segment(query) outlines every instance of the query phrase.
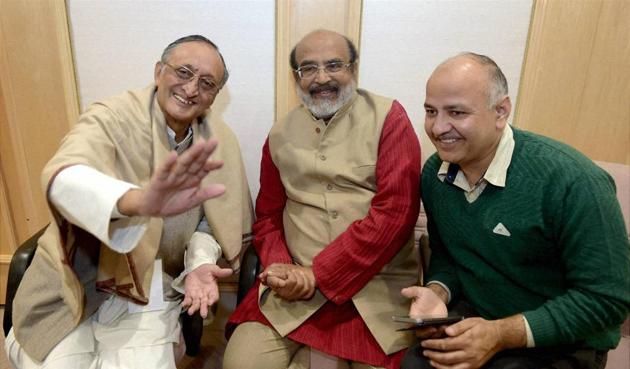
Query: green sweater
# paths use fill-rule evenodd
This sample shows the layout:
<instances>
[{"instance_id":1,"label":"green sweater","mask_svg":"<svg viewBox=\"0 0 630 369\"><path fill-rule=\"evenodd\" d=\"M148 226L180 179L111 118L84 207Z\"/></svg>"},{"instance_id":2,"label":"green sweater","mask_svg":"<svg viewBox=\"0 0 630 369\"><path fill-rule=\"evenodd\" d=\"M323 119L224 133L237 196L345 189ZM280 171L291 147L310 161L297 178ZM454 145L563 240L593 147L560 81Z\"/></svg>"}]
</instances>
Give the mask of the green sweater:
<instances>
[{"instance_id":1,"label":"green sweater","mask_svg":"<svg viewBox=\"0 0 630 369\"><path fill-rule=\"evenodd\" d=\"M468 203L461 189L438 179L437 174L441 161L436 153L427 160L422 173L422 196L428 219L428 227L432 253L427 279L441 282L449 287L453 301L463 297L486 319L497 319L523 312L529 324L537 347L571 344L598 349L614 348L620 339L619 327L628 314L630 303L630 261L628 236L616 196L614 183L608 174L575 149L545 137L514 129L515 147L504 188L488 185L476 201ZM509 231L509 236L492 232L500 222Z\"/></svg>"}]
</instances>

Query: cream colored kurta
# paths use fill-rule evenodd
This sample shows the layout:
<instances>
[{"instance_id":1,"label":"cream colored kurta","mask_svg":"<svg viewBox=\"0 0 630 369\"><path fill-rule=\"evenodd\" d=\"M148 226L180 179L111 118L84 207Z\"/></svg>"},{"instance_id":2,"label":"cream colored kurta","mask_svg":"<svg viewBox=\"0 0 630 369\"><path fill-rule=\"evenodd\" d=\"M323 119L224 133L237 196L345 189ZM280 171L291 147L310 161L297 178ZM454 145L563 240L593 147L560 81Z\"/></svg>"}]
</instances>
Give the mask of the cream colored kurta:
<instances>
[{"instance_id":1,"label":"cream colored kurta","mask_svg":"<svg viewBox=\"0 0 630 369\"><path fill-rule=\"evenodd\" d=\"M147 219L149 229L130 253L120 255L109 248L106 240L100 240L67 222L51 205L51 224L39 241L38 250L18 289L14 302L13 317L15 336L29 356L41 362L55 345L81 322L93 313L107 296L104 292L114 293L144 305L148 300L153 265L160 242L163 220L155 218ZM164 117L155 99L155 86L151 86L139 91L131 91L91 106L62 142L61 147L45 168L42 179L46 192L59 171L70 165L84 164L112 177L140 186L146 184L154 170L163 160L169 150ZM224 183L228 189L225 195L205 202L203 206L205 214L214 236L222 247L223 254L234 269L239 270L243 242L249 240L252 219L251 202L238 143L233 133L224 123L209 112L192 125L195 139L215 137L221 142L212 158L225 161L223 169L211 172L203 182ZM138 221L132 218L118 221Z\"/></svg>"}]
</instances>

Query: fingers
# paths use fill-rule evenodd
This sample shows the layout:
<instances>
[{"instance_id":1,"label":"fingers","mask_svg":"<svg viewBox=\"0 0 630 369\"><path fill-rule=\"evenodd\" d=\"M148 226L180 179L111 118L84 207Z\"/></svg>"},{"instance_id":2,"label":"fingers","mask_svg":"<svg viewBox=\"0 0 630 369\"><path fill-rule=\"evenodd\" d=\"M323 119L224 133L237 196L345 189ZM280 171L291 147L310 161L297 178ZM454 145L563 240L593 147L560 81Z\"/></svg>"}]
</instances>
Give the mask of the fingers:
<instances>
[{"instance_id":1,"label":"fingers","mask_svg":"<svg viewBox=\"0 0 630 369\"><path fill-rule=\"evenodd\" d=\"M438 327L432 326L428 327L423 327L415 330L415 335L420 339L439 338L441 335L441 331Z\"/></svg>"},{"instance_id":2,"label":"fingers","mask_svg":"<svg viewBox=\"0 0 630 369\"><path fill-rule=\"evenodd\" d=\"M155 175L158 180L163 181L167 180L178 158L178 154L174 151L169 152L169 153L164 161L158 168Z\"/></svg>"},{"instance_id":3,"label":"fingers","mask_svg":"<svg viewBox=\"0 0 630 369\"><path fill-rule=\"evenodd\" d=\"M213 268L210 269L210 273L216 278L225 278L230 276L233 272L233 270L229 268L221 268L215 265L212 265Z\"/></svg>"},{"instance_id":4,"label":"fingers","mask_svg":"<svg viewBox=\"0 0 630 369\"><path fill-rule=\"evenodd\" d=\"M455 324L450 325L445 329L445 333L450 336L458 336L462 334L476 325L482 320L478 318L469 318Z\"/></svg>"},{"instance_id":5,"label":"fingers","mask_svg":"<svg viewBox=\"0 0 630 369\"><path fill-rule=\"evenodd\" d=\"M298 299L306 299L311 297L314 292L314 282L306 272L305 268L301 268L292 272L296 275L296 281L297 281L295 289L295 294Z\"/></svg>"},{"instance_id":6,"label":"fingers","mask_svg":"<svg viewBox=\"0 0 630 369\"><path fill-rule=\"evenodd\" d=\"M198 291L185 295L184 299L181 304L182 308L186 310L189 315L193 315L197 311L199 311L202 318L206 318L208 314L210 305L211 306L219 300L219 294L217 289L209 288L202 293Z\"/></svg>"},{"instance_id":7,"label":"fingers","mask_svg":"<svg viewBox=\"0 0 630 369\"><path fill-rule=\"evenodd\" d=\"M224 163L222 160L207 160L203 167L204 171L208 172L218 169L222 167Z\"/></svg>"},{"instance_id":8,"label":"fingers","mask_svg":"<svg viewBox=\"0 0 630 369\"><path fill-rule=\"evenodd\" d=\"M430 359L431 364L434 368L439 369L451 369L468 368L472 368L466 360L466 356L465 352L461 351L441 352L438 351L424 350L423 355Z\"/></svg>"},{"instance_id":9,"label":"fingers","mask_svg":"<svg viewBox=\"0 0 630 369\"><path fill-rule=\"evenodd\" d=\"M187 293L184 298L184 299L181 304L182 308L186 310L189 315L193 315L198 309L199 311L200 304L200 300L198 296L196 297L192 296L192 294Z\"/></svg>"},{"instance_id":10,"label":"fingers","mask_svg":"<svg viewBox=\"0 0 630 369\"><path fill-rule=\"evenodd\" d=\"M444 352L451 351L463 350L469 347L472 341L470 335L465 335L461 335L453 336L448 336L441 338L436 338L426 339L421 342L421 347L431 350Z\"/></svg>"},{"instance_id":11,"label":"fingers","mask_svg":"<svg viewBox=\"0 0 630 369\"><path fill-rule=\"evenodd\" d=\"M307 272L306 268L298 266L295 266L287 271L287 277L284 281L285 285L281 290L277 291L281 297L290 301L304 299L308 299L312 297L315 291L315 285L314 280L312 280Z\"/></svg>"},{"instance_id":12,"label":"fingers","mask_svg":"<svg viewBox=\"0 0 630 369\"><path fill-rule=\"evenodd\" d=\"M225 192L226 188L223 184L211 184L201 188L197 193L195 201L201 202L211 198L217 197L221 195Z\"/></svg>"},{"instance_id":13,"label":"fingers","mask_svg":"<svg viewBox=\"0 0 630 369\"><path fill-rule=\"evenodd\" d=\"M287 264L283 264L275 263L267 267L266 267L264 271L260 273L258 277L263 283L268 277L272 275L276 278L283 279L287 278Z\"/></svg>"},{"instance_id":14,"label":"fingers","mask_svg":"<svg viewBox=\"0 0 630 369\"><path fill-rule=\"evenodd\" d=\"M193 300L191 296L187 295L185 295L183 300L181 304L182 308L186 309L187 308L192 305L192 300Z\"/></svg>"},{"instance_id":15,"label":"fingers","mask_svg":"<svg viewBox=\"0 0 630 369\"><path fill-rule=\"evenodd\" d=\"M445 303L429 288L425 287L411 286L401 290L401 294L405 297L413 299L409 311L409 315L418 317L425 316L445 317L449 313Z\"/></svg>"},{"instance_id":16,"label":"fingers","mask_svg":"<svg viewBox=\"0 0 630 369\"><path fill-rule=\"evenodd\" d=\"M170 170L169 179L177 183L181 183L187 180L194 179L201 179L213 168L217 168L222 165L222 161L212 161L208 159L216 147L218 142L214 139L206 141L202 140L194 144L178 156L177 160Z\"/></svg>"},{"instance_id":17,"label":"fingers","mask_svg":"<svg viewBox=\"0 0 630 369\"><path fill-rule=\"evenodd\" d=\"M415 286L410 286L412 287L402 288L401 293L404 297L409 298L419 298L421 295L421 287Z\"/></svg>"},{"instance_id":18,"label":"fingers","mask_svg":"<svg viewBox=\"0 0 630 369\"><path fill-rule=\"evenodd\" d=\"M446 333L450 335L456 333L455 335L439 339L427 339L420 342L423 349L423 354L430 359L432 365L436 368L447 368L451 369L466 368L480 368L501 348L497 345L501 339L496 334L496 327L494 321L489 321L479 318L468 318L445 329Z\"/></svg>"},{"instance_id":19,"label":"fingers","mask_svg":"<svg viewBox=\"0 0 630 369\"><path fill-rule=\"evenodd\" d=\"M285 288L287 286L287 282L285 279L279 278L273 275L268 275L265 279L265 284L274 290Z\"/></svg>"},{"instance_id":20,"label":"fingers","mask_svg":"<svg viewBox=\"0 0 630 369\"><path fill-rule=\"evenodd\" d=\"M308 299L312 297L315 292L315 288L316 282L313 274L310 268L304 267L298 265L274 263L266 268L258 277L264 285L268 286L282 298L291 301L299 299Z\"/></svg>"}]
</instances>

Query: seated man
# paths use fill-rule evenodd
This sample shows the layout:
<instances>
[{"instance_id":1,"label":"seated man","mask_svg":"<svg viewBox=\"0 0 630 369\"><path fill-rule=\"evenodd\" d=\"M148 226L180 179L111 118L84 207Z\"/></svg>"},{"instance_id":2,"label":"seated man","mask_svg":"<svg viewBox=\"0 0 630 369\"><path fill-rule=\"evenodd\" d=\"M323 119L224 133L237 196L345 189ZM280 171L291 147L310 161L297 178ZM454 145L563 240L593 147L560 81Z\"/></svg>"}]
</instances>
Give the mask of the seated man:
<instances>
[{"instance_id":1,"label":"seated man","mask_svg":"<svg viewBox=\"0 0 630 369\"><path fill-rule=\"evenodd\" d=\"M248 369L288 368L293 359L294 367L308 367L308 352L326 353L329 361L350 362L353 368L398 367L404 350L413 342L413 334L397 332L390 319L393 314L407 314L408 302L395 291L419 279L413 243L413 229L419 213L420 150L416 135L402 106L396 101L356 88L357 59L355 45L342 35L329 31L315 31L302 39L290 54L299 96L303 104L274 125L264 146L261 167L261 186L256 205L257 220L254 226L254 244L264 269L260 276L261 284L252 289L230 318L228 332L238 324L227 345L224 360L224 369Z\"/></svg>"},{"instance_id":2,"label":"seated man","mask_svg":"<svg viewBox=\"0 0 630 369\"><path fill-rule=\"evenodd\" d=\"M175 368L174 344L180 343L179 317L182 304L190 314L198 310L205 317L209 306L218 299L217 278L230 275L233 271L217 267L216 262L221 255L237 269L243 236L250 232L251 203L237 141L227 125L212 114L209 108L229 76L217 46L203 36L193 35L176 40L168 46L155 66L155 84L141 90L128 92L91 106L63 140L60 148L44 169L43 180L52 215L51 224L40 239L35 256L20 285L14 300L13 325L4 345L15 368ZM223 160L228 168L218 170ZM217 160L209 160L210 153Z\"/></svg>"},{"instance_id":3,"label":"seated man","mask_svg":"<svg viewBox=\"0 0 630 369\"><path fill-rule=\"evenodd\" d=\"M403 290L404 295L413 299L409 315L446 314L446 303L453 312L471 317L445 328L426 328L417 332L421 340L420 345L408 350L402 368L604 368L607 350L616 346L620 336L619 327L627 316L630 303L630 266L628 236L610 176L575 149L554 140L510 127L506 122L511 110L505 76L491 58L471 53L465 53L447 60L436 68L426 85L425 130L438 151L423 166L422 186L432 252L425 287L411 287Z\"/></svg>"}]
</instances>

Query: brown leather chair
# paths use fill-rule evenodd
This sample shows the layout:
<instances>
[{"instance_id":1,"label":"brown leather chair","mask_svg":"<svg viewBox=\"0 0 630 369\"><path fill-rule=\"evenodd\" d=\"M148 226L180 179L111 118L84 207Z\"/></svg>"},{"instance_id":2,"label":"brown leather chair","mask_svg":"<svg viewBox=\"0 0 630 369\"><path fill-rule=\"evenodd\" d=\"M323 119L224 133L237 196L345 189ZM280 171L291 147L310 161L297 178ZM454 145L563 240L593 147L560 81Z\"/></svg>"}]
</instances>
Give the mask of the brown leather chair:
<instances>
[{"instance_id":1,"label":"brown leather chair","mask_svg":"<svg viewBox=\"0 0 630 369\"><path fill-rule=\"evenodd\" d=\"M251 245L245 252L242 260L238 283L237 298L237 306L241 302L249 290L253 286L260 271L261 267L259 260L254 248Z\"/></svg>"}]
</instances>

